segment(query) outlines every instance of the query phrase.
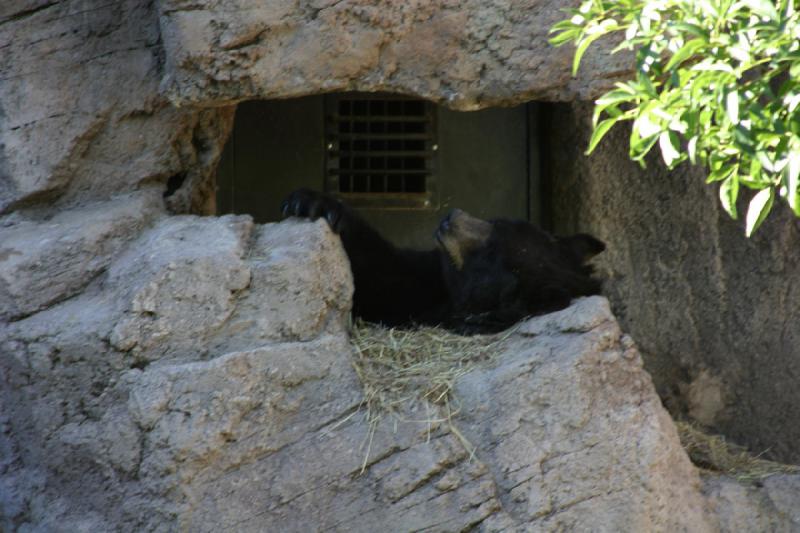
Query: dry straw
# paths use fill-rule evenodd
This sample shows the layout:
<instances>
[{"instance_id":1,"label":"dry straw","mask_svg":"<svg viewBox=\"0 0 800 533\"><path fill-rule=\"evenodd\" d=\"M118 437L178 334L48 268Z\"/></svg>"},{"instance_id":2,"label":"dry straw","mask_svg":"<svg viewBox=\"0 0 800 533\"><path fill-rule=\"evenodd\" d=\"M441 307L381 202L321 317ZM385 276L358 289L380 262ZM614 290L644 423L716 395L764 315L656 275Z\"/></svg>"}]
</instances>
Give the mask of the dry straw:
<instances>
[{"instance_id":1,"label":"dry straw","mask_svg":"<svg viewBox=\"0 0 800 533\"><path fill-rule=\"evenodd\" d=\"M708 434L690 423L677 421L676 424L682 445L695 465L705 470L724 474L732 477L740 481L753 482L760 480L774 474L800 472L800 467L769 461L753 455L744 448L728 442L721 436Z\"/></svg>"},{"instance_id":2,"label":"dry straw","mask_svg":"<svg viewBox=\"0 0 800 533\"><path fill-rule=\"evenodd\" d=\"M352 328L351 339L355 349L354 368L363 385L366 414L370 427L366 456L362 467L366 466L375 430L383 418L390 415L395 421L406 420L405 415L416 407L423 407L428 415L419 422L427 425L428 433L444 424L461 442L470 454L476 450L451 422L459 409L458 402L451 392L458 378L468 373L479 364L489 361L501 349L500 345L512 333L513 329L497 335L460 336L437 327L422 327L412 330L391 329L358 321Z\"/></svg>"}]
</instances>

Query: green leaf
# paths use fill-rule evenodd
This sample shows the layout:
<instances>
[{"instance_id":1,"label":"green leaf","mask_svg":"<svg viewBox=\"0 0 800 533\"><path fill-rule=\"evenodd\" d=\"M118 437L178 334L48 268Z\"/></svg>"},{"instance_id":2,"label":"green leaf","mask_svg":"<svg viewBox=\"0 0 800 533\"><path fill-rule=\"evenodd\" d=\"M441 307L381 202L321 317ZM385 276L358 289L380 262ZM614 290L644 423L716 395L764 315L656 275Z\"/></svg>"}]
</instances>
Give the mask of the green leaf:
<instances>
[{"instance_id":1,"label":"green leaf","mask_svg":"<svg viewBox=\"0 0 800 533\"><path fill-rule=\"evenodd\" d=\"M600 97L595 103L599 106L605 106L618 103L620 102L629 101L635 97L635 92L630 92L629 90L617 89L609 92Z\"/></svg>"},{"instance_id":2,"label":"green leaf","mask_svg":"<svg viewBox=\"0 0 800 533\"><path fill-rule=\"evenodd\" d=\"M619 117L614 117L602 121L595 127L589 142L589 146L585 153L586 155L590 155L600 141L614 124L621 118Z\"/></svg>"},{"instance_id":3,"label":"green leaf","mask_svg":"<svg viewBox=\"0 0 800 533\"><path fill-rule=\"evenodd\" d=\"M719 194L722 205L725 210L733 219L737 219L738 215L736 206L739 190L739 182L737 173L728 171L728 177L721 183L720 187Z\"/></svg>"},{"instance_id":4,"label":"green leaf","mask_svg":"<svg viewBox=\"0 0 800 533\"><path fill-rule=\"evenodd\" d=\"M599 31L591 34L583 38L583 40L578 43L578 46L575 50L575 57L572 61L572 77L574 78L578 73L578 68L581 63L581 59L589 46L591 44L607 33L603 31Z\"/></svg>"},{"instance_id":5,"label":"green leaf","mask_svg":"<svg viewBox=\"0 0 800 533\"><path fill-rule=\"evenodd\" d=\"M788 163L784 170L786 181L788 200L790 206L796 216L800 217L800 151L792 151L788 157Z\"/></svg>"},{"instance_id":6,"label":"green leaf","mask_svg":"<svg viewBox=\"0 0 800 533\"><path fill-rule=\"evenodd\" d=\"M633 160L639 162L644 169L644 158L649 152L658 140L659 136L658 133L650 136L636 139L631 136L631 140L629 152L629 157Z\"/></svg>"},{"instance_id":7,"label":"green leaf","mask_svg":"<svg viewBox=\"0 0 800 533\"><path fill-rule=\"evenodd\" d=\"M771 210L774 199L774 188L768 187L758 192L752 199L749 204L746 219L746 236L749 237L756 231Z\"/></svg>"},{"instance_id":8,"label":"green leaf","mask_svg":"<svg viewBox=\"0 0 800 533\"><path fill-rule=\"evenodd\" d=\"M631 94L631 95L635 95L637 94L636 90L626 83L616 82L615 85L619 90L627 92Z\"/></svg>"},{"instance_id":9,"label":"green leaf","mask_svg":"<svg viewBox=\"0 0 800 533\"><path fill-rule=\"evenodd\" d=\"M692 66L692 70L702 71L717 72L724 72L732 74L735 72L732 66L722 61L715 61L705 60Z\"/></svg>"},{"instance_id":10,"label":"green leaf","mask_svg":"<svg viewBox=\"0 0 800 533\"><path fill-rule=\"evenodd\" d=\"M765 17L771 20L777 20L779 16L772 1L768 0L742 0L741 3L745 5L754 13L762 17Z\"/></svg>"},{"instance_id":11,"label":"green leaf","mask_svg":"<svg viewBox=\"0 0 800 533\"><path fill-rule=\"evenodd\" d=\"M570 41L576 40L580 34L580 30L576 29L566 30L553 37L548 40L549 44L555 47L558 47Z\"/></svg>"},{"instance_id":12,"label":"green leaf","mask_svg":"<svg viewBox=\"0 0 800 533\"><path fill-rule=\"evenodd\" d=\"M751 156L755 155L754 139L752 133L748 130L740 125L737 125L733 131L736 147L743 152L744 152Z\"/></svg>"},{"instance_id":13,"label":"green leaf","mask_svg":"<svg viewBox=\"0 0 800 533\"><path fill-rule=\"evenodd\" d=\"M739 124L739 95L737 91L733 90L727 94L726 99L726 113L728 117L733 124Z\"/></svg>"},{"instance_id":14,"label":"green leaf","mask_svg":"<svg viewBox=\"0 0 800 533\"><path fill-rule=\"evenodd\" d=\"M712 19L717 19L719 15L718 11L712 2L708 0L696 0L697 5L704 11L704 15Z\"/></svg>"},{"instance_id":15,"label":"green leaf","mask_svg":"<svg viewBox=\"0 0 800 533\"><path fill-rule=\"evenodd\" d=\"M749 172L750 176L760 176L762 172L762 166L760 162L755 158L750 158L750 167Z\"/></svg>"},{"instance_id":16,"label":"green leaf","mask_svg":"<svg viewBox=\"0 0 800 533\"><path fill-rule=\"evenodd\" d=\"M673 132L665 131L659 135L659 144L664 161L669 168L672 168L674 163L680 159L681 155L677 148L677 136Z\"/></svg>"},{"instance_id":17,"label":"green leaf","mask_svg":"<svg viewBox=\"0 0 800 533\"><path fill-rule=\"evenodd\" d=\"M796 137L800 138L800 113L796 113L795 116L790 119L789 124L789 129Z\"/></svg>"},{"instance_id":18,"label":"green leaf","mask_svg":"<svg viewBox=\"0 0 800 533\"><path fill-rule=\"evenodd\" d=\"M800 92L795 93L790 93L784 97L784 101L787 111L791 114L800 104ZM798 75L800 78L800 61L798 61Z\"/></svg>"},{"instance_id":19,"label":"green leaf","mask_svg":"<svg viewBox=\"0 0 800 533\"><path fill-rule=\"evenodd\" d=\"M658 94L650 78L645 72L639 71L637 74L637 80L639 87L639 93L647 97L656 99L658 98Z\"/></svg>"},{"instance_id":20,"label":"green leaf","mask_svg":"<svg viewBox=\"0 0 800 533\"><path fill-rule=\"evenodd\" d=\"M601 114L605 110L610 106L615 106L621 103L630 101L635 98L635 93L633 94L627 91L618 89L609 92L600 97L595 103L595 107L593 115L593 124L596 125Z\"/></svg>"},{"instance_id":21,"label":"green leaf","mask_svg":"<svg viewBox=\"0 0 800 533\"><path fill-rule=\"evenodd\" d=\"M707 43L701 39L693 39L687 43L674 53L664 68L665 71L670 71L672 68L681 63L693 55Z\"/></svg>"},{"instance_id":22,"label":"green leaf","mask_svg":"<svg viewBox=\"0 0 800 533\"><path fill-rule=\"evenodd\" d=\"M696 149L698 138L695 134L689 141L687 146L687 150L689 158L692 164L696 164Z\"/></svg>"},{"instance_id":23,"label":"green leaf","mask_svg":"<svg viewBox=\"0 0 800 533\"><path fill-rule=\"evenodd\" d=\"M548 33L556 34L547 41L552 45L557 47L569 41L577 41L581 33L582 26L574 23L571 18L560 22L551 27ZM574 16L579 13L575 10L569 10L569 14Z\"/></svg>"},{"instance_id":24,"label":"green leaf","mask_svg":"<svg viewBox=\"0 0 800 533\"><path fill-rule=\"evenodd\" d=\"M659 135L663 129L659 123L655 122L651 119L651 115L648 108L645 108L645 111L635 120L633 134L638 137L644 138L648 138Z\"/></svg>"},{"instance_id":25,"label":"green leaf","mask_svg":"<svg viewBox=\"0 0 800 533\"><path fill-rule=\"evenodd\" d=\"M760 190L769 185L770 184L766 182L760 177L754 180L752 176L739 175L739 179L740 185L743 185L751 189L756 190Z\"/></svg>"},{"instance_id":26,"label":"green leaf","mask_svg":"<svg viewBox=\"0 0 800 533\"><path fill-rule=\"evenodd\" d=\"M574 29L579 27L569 19L563 20L557 23L550 28L548 33L554 33L565 30ZM569 10L569 14L574 16L578 14L577 10Z\"/></svg>"},{"instance_id":27,"label":"green leaf","mask_svg":"<svg viewBox=\"0 0 800 533\"><path fill-rule=\"evenodd\" d=\"M773 162L765 151L759 149L756 153L756 157L763 168L770 172L774 172L775 171Z\"/></svg>"},{"instance_id":28,"label":"green leaf","mask_svg":"<svg viewBox=\"0 0 800 533\"><path fill-rule=\"evenodd\" d=\"M730 160L724 159L714 171L710 173L705 183L712 183L716 181L721 181L726 179L735 173L738 173L739 165L738 163L731 164Z\"/></svg>"},{"instance_id":29,"label":"green leaf","mask_svg":"<svg viewBox=\"0 0 800 533\"><path fill-rule=\"evenodd\" d=\"M747 64L751 62L751 57L750 53L748 49L742 46L732 46L728 51L731 56L738 61L743 64Z\"/></svg>"},{"instance_id":30,"label":"green leaf","mask_svg":"<svg viewBox=\"0 0 800 533\"><path fill-rule=\"evenodd\" d=\"M669 24L669 26L684 33L688 33L694 35L699 38L708 43L709 35L709 31L700 25L682 22Z\"/></svg>"}]
</instances>

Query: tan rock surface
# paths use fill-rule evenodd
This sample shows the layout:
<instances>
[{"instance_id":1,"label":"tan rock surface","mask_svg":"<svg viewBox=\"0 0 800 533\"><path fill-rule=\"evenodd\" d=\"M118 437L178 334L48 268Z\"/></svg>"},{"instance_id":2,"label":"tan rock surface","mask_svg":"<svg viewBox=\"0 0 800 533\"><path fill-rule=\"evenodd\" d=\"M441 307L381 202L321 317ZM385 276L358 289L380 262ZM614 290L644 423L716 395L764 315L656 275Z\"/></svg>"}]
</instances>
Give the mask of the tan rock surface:
<instances>
[{"instance_id":1,"label":"tan rock surface","mask_svg":"<svg viewBox=\"0 0 800 533\"><path fill-rule=\"evenodd\" d=\"M622 54L610 57L603 51L590 51L580 78L571 79L572 50L567 47L555 49L547 43L549 28L564 16L565 3L539 0L454 1L450 0L395 2L316 0L300 4L246 0L226 1L224 10L214 1L161 0L159 10L166 57L166 74L163 87L174 103L224 102L251 98L298 96L322 90L378 90L414 94L460 109L476 109L500 103L506 105L534 99L567 100L596 96L618 76L630 68L629 56Z\"/></svg>"},{"instance_id":2,"label":"tan rock surface","mask_svg":"<svg viewBox=\"0 0 800 533\"><path fill-rule=\"evenodd\" d=\"M769 479L761 490L734 484L701 484L654 389L631 340L621 332L604 297L584 298L563 311L526 321L491 358L454 383L459 409L452 426L424 422L442 415L436 406L410 403L397 419L387 415L372 433L363 408L361 386L354 371L345 326L352 288L347 257L323 220L254 226L248 217L165 217L124 248L81 294L0 328L0 414L0 525L6 530L37 531L206 531L409 530L552 531L733 530L741 506L761 513L746 524L767 524L789 531L794 525L795 475Z\"/></svg>"}]
</instances>

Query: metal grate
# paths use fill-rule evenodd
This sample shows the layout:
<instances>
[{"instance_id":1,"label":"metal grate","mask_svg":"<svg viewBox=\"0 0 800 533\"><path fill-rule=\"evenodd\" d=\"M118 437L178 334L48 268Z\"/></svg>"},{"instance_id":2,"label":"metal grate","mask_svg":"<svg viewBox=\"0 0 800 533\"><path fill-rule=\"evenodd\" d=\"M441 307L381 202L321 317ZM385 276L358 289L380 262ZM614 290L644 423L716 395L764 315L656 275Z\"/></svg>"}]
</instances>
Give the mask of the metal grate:
<instances>
[{"instance_id":1,"label":"metal grate","mask_svg":"<svg viewBox=\"0 0 800 533\"><path fill-rule=\"evenodd\" d=\"M327 179L328 190L372 206L397 207L430 207L433 188L434 156L438 148L435 137L434 106L427 101L392 95L351 94L329 96L326 115Z\"/></svg>"}]
</instances>

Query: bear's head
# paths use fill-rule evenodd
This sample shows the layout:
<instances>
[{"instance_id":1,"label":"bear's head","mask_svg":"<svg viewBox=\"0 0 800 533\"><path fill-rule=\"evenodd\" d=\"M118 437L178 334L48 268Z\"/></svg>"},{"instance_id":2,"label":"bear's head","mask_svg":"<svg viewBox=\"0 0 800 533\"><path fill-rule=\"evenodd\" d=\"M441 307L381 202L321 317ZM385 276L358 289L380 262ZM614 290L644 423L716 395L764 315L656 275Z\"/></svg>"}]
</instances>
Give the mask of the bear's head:
<instances>
[{"instance_id":1,"label":"bear's head","mask_svg":"<svg viewBox=\"0 0 800 533\"><path fill-rule=\"evenodd\" d=\"M573 297L599 293L600 283L591 277L592 269L586 262L606 248L602 242L589 235L580 234L564 238L555 237L527 222L506 220L483 220L460 210L455 210L441 221L435 235L443 254L443 270L453 308L452 314L456 323L448 326L467 332L501 330L528 316L565 308Z\"/></svg>"}]
</instances>

